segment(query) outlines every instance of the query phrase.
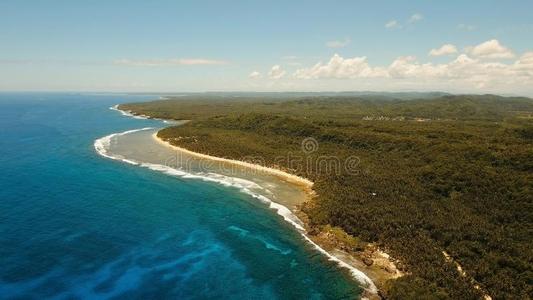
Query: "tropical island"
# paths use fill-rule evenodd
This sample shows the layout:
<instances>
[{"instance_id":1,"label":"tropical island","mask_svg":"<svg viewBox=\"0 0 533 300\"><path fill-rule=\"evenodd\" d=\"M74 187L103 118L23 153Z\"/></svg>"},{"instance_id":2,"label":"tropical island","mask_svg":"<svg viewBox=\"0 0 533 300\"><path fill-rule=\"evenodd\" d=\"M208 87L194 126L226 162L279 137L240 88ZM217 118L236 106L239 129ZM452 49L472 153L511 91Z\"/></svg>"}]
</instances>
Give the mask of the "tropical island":
<instances>
[{"instance_id":1,"label":"tropical island","mask_svg":"<svg viewBox=\"0 0 533 300\"><path fill-rule=\"evenodd\" d=\"M430 299L528 298L532 296L533 267L531 194L533 179L533 100L525 97L505 97L493 95L452 95L440 93L424 93L238 94L200 94L171 97L152 102L121 104L118 109L155 118L191 121L184 125L168 127L159 131L157 137L173 145L198 153L271 167L313 181L313 195L300 209L300 218L306 221L307 231L313 239L330 248L340 248L362 261L378 286L382 297L389 299L425 298ZM378 253L387 253L394 269L379 261Z\"/></svg>"}]
</instances>

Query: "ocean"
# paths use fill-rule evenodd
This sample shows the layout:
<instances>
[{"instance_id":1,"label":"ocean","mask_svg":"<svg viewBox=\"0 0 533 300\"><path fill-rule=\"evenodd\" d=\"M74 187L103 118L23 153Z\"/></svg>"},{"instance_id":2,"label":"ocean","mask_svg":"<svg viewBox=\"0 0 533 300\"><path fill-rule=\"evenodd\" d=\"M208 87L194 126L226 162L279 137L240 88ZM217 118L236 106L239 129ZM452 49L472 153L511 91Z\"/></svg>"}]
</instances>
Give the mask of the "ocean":
<instances>
[{"instance_id":1,"label":"ocean","mask_svg":"<svg viewBox=\"0 0 533 300\"><path fill-rule=\"evenodd\" d=\"M157 99L156 95L88 94L66 93L0 93L0 299L354 299L361 295L361 289L346 270L340 268L306 241L297 230L264 202L234 186L185 176L176 176L99 155L94 146L95 141L110 134L149 127L158 128L165 126L161 121L130 118L108 108L119 103Z\"/></svg>"}]
</instances>

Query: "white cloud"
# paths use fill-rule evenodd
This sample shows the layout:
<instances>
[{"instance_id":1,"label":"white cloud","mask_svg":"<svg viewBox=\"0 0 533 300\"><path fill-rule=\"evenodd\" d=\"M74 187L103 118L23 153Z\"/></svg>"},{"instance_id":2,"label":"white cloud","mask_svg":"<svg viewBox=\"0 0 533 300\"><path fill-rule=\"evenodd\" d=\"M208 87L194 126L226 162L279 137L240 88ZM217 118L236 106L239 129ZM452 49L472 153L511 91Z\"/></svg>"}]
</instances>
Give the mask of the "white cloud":
<instances>
[{"instance_id":1,"label":"white cloud","mask_svg":"<svg viewBox=\"0 0 533 300\"><path fill-rule=\"evenodd\" d=\"M337 54L334 54L327 64L317 63L313 67L300 69L294 73L294 77L301 79L333 78L347 78L370 77L378 76L383 74L382 70L378 69L374 69L370 67L366 60L366 57L343 58Z\"/></svg>"},{"instance_id":2,"label":"white cloud","mask_svg":"<svg viewBox=\"0 0 533 300\"><path fill-rule=\"evenodd\" d=\"M401 28L401 25L395 20L391 20L389 21L385 24L385 28L389 29L400 28Z\"/></svg>"},{"instance_id":3,"label":"white cloud","mask_svg":"<svg viewBox=\"0 0 533 300\"><path fill-rule=\"evenodd\" d=\"M248 77L251 79L258 79L262 78L262 77L261 73L257 71L254 71L250 73Z\"/></svg>"},{"instance_id":4,"label":"white cloud","mask_svg":"<svg viewBox=\"0 0 533 300\"><path fill-rule=\"evenodd\" d=\"M399 57L388 67L387 72L390 77L395 78L421 78L442 77L446 76L447 71L445 65L436 65L429 63L421 64L417 61L415 57L411 56L407 56L405 57Z\"/></svg>"},{"instance_id":5,"label":"white cloud","mask_svg":"<svg viewBox=\"0 0 533 300\"><path fill-rule=\"evenodd\" d=\"M408 23L414 23L422 20L423 19L423 15L418 13L413 14L410 18L409 17Z\"/></svg>"},{"instance_id":6,"label":"white cloud","mask_svg":"<svg viewBox=\"0 0 533 300\"><path fill-rule=\"evenodd\" d=\"M527 52L523 54L517 62L519 64L528 65L532 65L533 67L533 51L529 52Z\"/></svg>"},{"instance_id":7,"label":"white cloud","mask_svg":"<svg viewBox=\"0 0 533 300\"><path fill-rule=\"evenodd\" d=\"M340 40L328 41L326 44L327 47L332 48L342 48L346 46L350 43L351 40L348 38L343 39L345 40Z\"/></svg>"},{"instance_id":8,"label":"white cloud","mask_svg":"<svg viewBox=\"0 0 533 300\"><path fill-rule=\"evenodd\" d=\"M278 65L274 65L269 72L268 75L271 79L279 79L283 77L286 73L286 71L281 68L282 67Z\"/></svg>"},{"instance_id":9,"label":"white cloud","mask_svg":"<svg viewBox=\"0 0 533 300\"><path fill-rule=\"evenodd\" d=\"M412 56L404 56L396 58L389 66L371 66L367 61L366 57L343 58L337 54L333 55L327 63L320 62L311 67L298 69L293 73L293 78L302 80L347 79L358 80L353 82L373 82L378 85L378 90L383 84L390 85L412 86L413 89L418 89L422 86L444 87L449 89L462 87L469 90L476 89L485 89L513 91L517 88L531 91L530 87L533 83L533 51L524 53L516 62L509 64L478 59L472 57L464 53L447 63L435 64L430 62L422 63Z\"/></svg>"},{"instance_id":10,"label":"white cloud","mask_svg":"<svg viewBox=\"0 0 533 300\"><path fill-rule=\"evenodd\" d=\"M473 25L465 24L458 24L457 28L461 30L472 31L476 29L477 28Z\"/></svg>"},{"instance_id":11,"label":"white cloud","mask_svg":"<svg viewBox=\"0 0 533 300\"><path fill-rule=\"evenodd\" d=\"M439 48L435 49L431 49L431 50L428 55L433 56L440 56L454 54L458 52L456 46L455 46L452 44L444 44Z\"/></svg>"},{"instance_id":12,"label":"white cloud","mask_svg":"<svg viewBox=\"0 0 533 300\"><path fill-rule=\"evenodd\" d=\"M499 40L493 39L482 43L476 46L467 47L466 50L469 54L476 57L494 59L507 59L515 57L513 51L506 47L500 44Z\"/></svg>"},{"instance_id":13,"label":"white cloud","mask_svg":"<svg viewBox=\"0 0 533 300\"><path fill-rule=\"evenodd\" d=\"M156 59L140 60L120 59L113 61L113 64L118 65L132 66L145 67L173 66L186 65L219 65L228 64L228 61L206 59L202 58L182 58L178 59Z\"/></svg>"},{"instance_id":14,"label":"white cloud","mask_svg":"<svg viewBox=\"0 0 533 300\"><path fill-rule=\"evenodd\" d=\"M402 28L402 24L395 19L393 19L385 23L385 28L390 29L398 29ZM411 15L407 21L404 23L409 24L413 24L420 21L424 18L422 14L418 13L414 13L416 14Z\"/></svg>"},{"instance_id":15,"label":"white cloud","mask_svg":"<svg viewBox=\"0 0 533 300\"><path fill-rule=\"evenodd\" d=\"M513 66L516 71L522 76L531 77L533 77L533 51L529 52L527 52L522 55L514 64Z\"/></svg>"}]
</instances>

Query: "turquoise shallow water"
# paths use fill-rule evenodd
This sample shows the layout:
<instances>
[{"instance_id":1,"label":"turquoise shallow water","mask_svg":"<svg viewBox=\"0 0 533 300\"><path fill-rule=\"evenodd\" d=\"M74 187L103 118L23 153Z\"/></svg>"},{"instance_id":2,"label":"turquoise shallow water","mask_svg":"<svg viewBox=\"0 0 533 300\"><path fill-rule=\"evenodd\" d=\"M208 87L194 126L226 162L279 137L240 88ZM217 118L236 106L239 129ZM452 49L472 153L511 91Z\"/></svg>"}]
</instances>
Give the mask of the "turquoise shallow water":
<instances>
[{"instance_id":1,"label":"turquoise shallow water","mask_svg":"<svg viewBox=\"0 0 533 300\"><path fill-rule=\"evenodd\" d=\"M198 180L173 177L147 169L103 158L96 153L93 147L94 140L111 133L149 126L161 126L159 121L127 118L108 108L115 103L148 100L155 96L2 93L0 100L0 299L7 299L104 299L108 298L141 299L158 298L181 299L337 299L358 297L359 289L347 274L307 244L293 228L264 204L236 189Z\"/></svg>"}]
</instances>

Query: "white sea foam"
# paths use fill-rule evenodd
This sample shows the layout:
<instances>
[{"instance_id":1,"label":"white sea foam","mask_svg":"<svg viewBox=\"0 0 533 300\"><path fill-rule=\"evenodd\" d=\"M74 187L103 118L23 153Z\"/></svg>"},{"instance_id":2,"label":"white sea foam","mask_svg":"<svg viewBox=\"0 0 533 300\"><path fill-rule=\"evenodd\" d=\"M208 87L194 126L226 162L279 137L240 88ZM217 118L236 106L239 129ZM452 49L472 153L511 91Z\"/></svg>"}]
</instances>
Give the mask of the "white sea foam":
<instances>
[{"instance_id":1,"label":"white sea foam","mask_svg":"<svg viewBox=\"0 0 533 300\"><path fill-rule=\"evenodd\" d=\"M131 159L127 159L119 155L112 155L108 153L109 148L111 144L111 141L114 137L140 131L154 129L153 127L145 127L145 128L130 130L119 133L115 133L105 136L94 141L94 147L97 152L101 155L108 158L116 160L120 160L130 164L136 165L139 163Z\"/></svg>"},{"instance_id":2,"label":"white sea foam","mask_svg":"<svg viewBox=\"0 0 533 300\"><path fill-rule=\"evenodd\" d=\"M303 224L299 218L295 215L286 207L273 201L259 192L260 191L264 193L270 194L272 193L253 181L240 178L228 176L220 174L208 172L200 172L194 173L181 170L164 165L144 162L138 162L127 159L120 155L113 155L108 152L108 148L113 137L119 136L143 130L153 129L148 127L140 129L125 131L126 132L112 134L96 140L94 144L97 151L102 156L147 168L164 173L168 175L175 176L187 179L196 179L223 185L227 187L232 187L255 198L264 203L277 212L283 219L291 224L301 232L305 231Z\"/></svg>"},{"instance_id":3,"label":"white sea foam","mask_svg":"<svg viewBox=\"0 0 533 300\"><path fill-rule=\"evenodd\" d=\"M129 111L125 111L118 108L118 104L109 108L109 109L114 110L119 112L124 116L131 117L137 119L149 119L149 117L145 115L135 115Z\"/></svg>"},{"instance_id":4,"label":"white sea foam","mask_svg":"<svg viewBox=\"0 0 533 300\"><path fill-rule=\"evenodd\" d=\"M113 155L108 152L113 137L140 131L154 129L150 127L140 129L130 130L119 133L115 133L96 140L94 146L97 152L102 156L147 168L156 171L162 172L168 175L189 179L197 179L239 189L241 192L245 193L266 204L286 221L295 227L305 240L321 253L341 267L348 269L353 278L357 280L368 292L375 294L377 290L376 286L368 276L358 269L326 251L313 241L307 234L303 226L303 222L288 208L274 201L258 192L261 191L269 193L267 189L250 180L222 175L223 174L200 172L196 173L186 172L182 170L163 165L144 162L138 162L127 159L119 155ZM128 115L115 106L110 108L119 111L124 115Z\"/></svg>"},{"instance_id":5,"label":"white sea foam","mask_svg":"<svg viewBox=\"0 0 533 300\"><path fill-rule=\"evenodd\" d=\"M121 115L134 118L137 119L144 119L142 120L149 119L157 120L161 121L166 124L172 124L177 122L172 120L168 120L157 118L150 118L149 116L143 115L136 115L129 111L122 110L118 108L118 104L108 108L111 110L117 111L121 113Z\"/></svg>"},{"instance_id":6,"label":"white sea foam","mask_svg":"<svg viewBox=\"0 0 533 300\"><path fill-rule=\"evenodd\" d=\"M341 267L348 269L353 277L362 284L363 284L365 289L371 293L375 294L378 291L377 288L373 282L366 274L337 257L331 254L322 248L308 237L305 233L301 235L320 252L326 256L327 256L329 260L337 263Z\"/></svg>"},{"instance_id":7,"label":"white sea foam","mask_svg":"<svg viewBox=\"0 0 533 300\"><path fill-rule=\"evenodd\" d=\"M300 219L286 207L258 193L253 191L253 189L264 189L254 182L248 180L212 173L201 173L195 174L186 172L162 165L146 163L142 163L140 166L149 168L153 170L160 171L169 175L178 176L183 178L198 179L210 182L214 182L225 186L237 188L241 191L265 203L286 221L295 227L304 238L308 242L316 249L327 257L331 261L335 262L341 267L348 269L353 277L362 284L365 289L372 293L377 293L377 288L368 276L356 268L350 265L339 258L329 253L313 241L308 237Z\"/></svg>"}]
</instances>

